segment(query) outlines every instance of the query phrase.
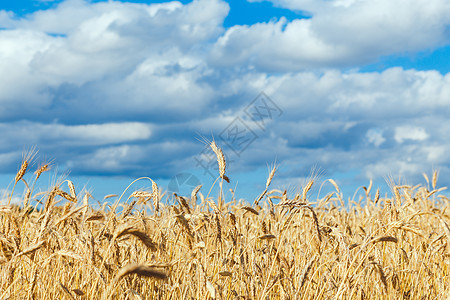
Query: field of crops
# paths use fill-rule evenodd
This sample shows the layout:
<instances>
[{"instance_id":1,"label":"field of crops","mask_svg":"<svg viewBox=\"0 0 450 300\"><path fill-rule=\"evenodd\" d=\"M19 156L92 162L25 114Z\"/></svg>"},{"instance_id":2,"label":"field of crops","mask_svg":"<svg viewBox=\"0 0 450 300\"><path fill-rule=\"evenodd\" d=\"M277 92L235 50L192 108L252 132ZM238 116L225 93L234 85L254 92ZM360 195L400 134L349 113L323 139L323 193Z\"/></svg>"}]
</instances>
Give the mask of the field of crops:
<instances>
[{"instance_id":1,"label":"field of crops","mask_svg":"<svg viewBox=\"0 0 450 300\"><path fill-rule=\"evenodd\" d=\"M446 299L450 292L450 202L436 186L437 173L433 174L426 186L392 186L392 196L385 198L370 186L364 187L365 196L348 205L334 180L329 180L336 190L321 199L310 200L308 193L314 183L312 179L299 194L293 195L270 187L276 168L272 169L261 196L244 203L233 199L224 199L222 191L229 179L225 174L226 164L222 151L212 141L211 146L217 156L219 167L217 185L221 191L213 197L208 196L209 187L196 187L189 198L165 194L152 179L146 178L152 188L147 191L124 192L124 196L108 196L101 208L89 206L90 193L76 191L71 181L66 180L52 187L45 193L33 193L33 183L24 182L24 174L31 172L25 159L15 179L15 185L24 184L29 187L20 205L11 205L12 192L0 208L0 299L369 299ZM34 172L33 181L49 168L45 165ZM165 204L167 197L173 198L172 205Z\"/></svg>"}]
</instances>

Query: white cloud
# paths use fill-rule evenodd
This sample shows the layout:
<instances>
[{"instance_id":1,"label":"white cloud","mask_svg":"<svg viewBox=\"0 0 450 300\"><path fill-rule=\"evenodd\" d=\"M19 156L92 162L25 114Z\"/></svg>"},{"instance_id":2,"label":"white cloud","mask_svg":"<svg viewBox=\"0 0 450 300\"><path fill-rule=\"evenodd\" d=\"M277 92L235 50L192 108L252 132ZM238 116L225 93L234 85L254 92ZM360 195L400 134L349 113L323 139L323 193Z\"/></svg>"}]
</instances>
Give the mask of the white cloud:
<instances>
[{"instance_id":1,"label":"white cloud","mask_svg":"<svg viewBox=\"0 0 450 300\"><path fill-rule=\"evenodd\" d=\"M424 145L423 150L426 154L426 161L435 165L447 165L450 161L450 155L449 148L450 150L450 145L446 144L439 144L437 145L431 145L425 146Z\"/></svg>"},{"instance_id":2,"label":"white cloud","mask_svg":"<svg viewBox=\"0 0 450 300\"><path fill-rule=\"evenodd\" d=\"M376 129L371 129L368 131L367 132L366 136L369 142L370 143L371 143L377 147L378 147L383 144L386 140L383 136L383 131L379 129L375 128Z\"/></svg>"},{"instance_id":3,"label":"white cloud","mask_svg":"<svg viewBox=\"0 0 450 300\"><path fill-rule=\"evenodd\" d=\"M14 147L17 141L27 141L30 143L35 143L44 142L54 144L59 144L65 146L94 146L130 142L148 139L151 135L151 128L148 124L136 123L115 123L97 124L75 125L74 126L59 124L46 124L31 122L14 123L0 124L0 129L2 133L5 144L0 147Z\"/></svg>"},{"instance_id":4,"label":"white cloud","mask_svg":"<svg viewBox=\"0 0 450 300\"><path fill-rule=\"evenodd\" d=\"M382 178L387 176L391 176L395 178L400 178L404 180L406 178L413 178L417 179L418 175L423 173L425 169L426 170L430 168L419 162L408 161L391 159L371 164L365 167L365 173L368 178ZM417 184L417 180L413 183ZM426 169L423 168L426 167Z\"/></svg>"},{"instance_id":5,"label":"white cloud","mask_svg":"<svg viewBox=\"0 0 450 300\"><path fill-rule=\"evenodd\" d=\"M417 141L422 141L426 140L429 136L424 128L412 126L400 126L395 128L395 133L394 138L398 143L402 143L406 140Z\"/></svg>"},{"instance_id":6,"label":"white cloud","mask_svg":"<svg viewBox=\"0 0 450 300\"><path fill-rule=\"evenodd\" d=\"M109 79L109 89L122 93L120 102L127 93L130 99L139 98L139 93L144 92L143 98L149 96L145 90L157 91L152 100L168 104L170 108L175 108L186 102L177 100L190 93L195 93L202 102L212 97L206 88L206 95L202 88L196 89L197 72L203 73L205 69L202 58L205 50L198 45L218 36L223 30L221 24L229 9L228 4L218 0L211 1L199 0L186 5L176 2L149 5L114 2L104 2L92 4L78 0L70 0L60 3L56 8L39 11L24 18L17 18L2 11L0 25L11 29L0 31L0 77L5 79L0 82L0 103L4 104L22 102L30 102L29 110L50 107L55 100L52 91L65 84L81 87L94 84L101 85L103 80ZM142 71L147 65L154 62L159 62L159 69ZM178 78L172 81L173 72L179 72ZM0 111L0 115L6 114L6 106L2 105L4 112ZM162 78L161 72L166 72L166 78ZM141 79L135 77L145 73ZM127 79L136 80L130 83Z\"/></svg>"},{"instance_id":7,"label":"white cloud","mask_svg":"<svg viewBox=\"0 0 450 300\"><path fill-rule=\"evenodd\" d=\"M377 61L380 56L425 50L441 46L449 43L448 27L450 23L450 4L447 0L417 1L400 1L378 0L374 1L273 1L274 3L293 9L313 10L312 18L308 19L294 20L289 22L284 19L267 23L260 23L249 26L233 26L216 43L210 58L211 62L217 65L252 65L262 70L277 71L294 71L314 67L327 67L356 66Z\"/></svg>"},{"instance_id":8,"label":"white cloud","mask_svg":"<svg viewBox=\"0 0 450 300\"><path fill-rule=\"evenodd\" d=\"M69 169L77 171L77 170L81 164L85 171L107 172L114 173L123 170L130 162L135 157L136 153L136 147L131 147L128 145L123 145L119 146L115 146L103 148L98 149L93 153L89 155L83 156L78 159L76 158L70 158L67 163L67 166Z\"/></svg>"},{"instance_id":9,"label":"white cloud","mask_svg":"<svg viewBox=\"0 0 450 300\"><path fill-rule=\"evenodd\" d=\"M4 105L9 105L18 101L21 103L28 101L37 106L45 104L48 100L44 87L46 83L45 79L40 76L41 74L33 72L30 67L34 57L39 51L45 51L57 43L57 39L48 36L43 33L24 30L2 31L0 33L0 43L3 47L0 47L0 76L2 79L0 82L0 103Z\"/></svg>"},{"instance_id":10,"label":"white cloud","mask_svg":"<svg viewBox=\"0 0 450 300\"><path fill-rule=\"evenodd\" d=\"M145 110L146 106L155 110L162 109L185 112L194 111L198 110L206 105L215 95L213 89L209 86L199 82L208 70L205 66L202 61L194 58L185 57L177 51L169 51L158 59L150 58L144 61L130 74L124 80L119 88L116 92L120 92L123 98L131 98L128 100L138 106L140 103Z\"/></svg>"},{"instance_id":11,"label":"white cloud","mask_svg":"<svg viewBox=\"0 0 450 300\"><path fill-rule=\"evenodd\" d=\"M306 72L292 73L273 80L277 86L275 95L283 100L280 104L286 109L298 109L300 114L307 113L324 114L369 120L378 123L377 119L384 120L389 116L404 117L408 118L412 116L420 117L424 114L437 114L443 116L448 112L448 102L450 98L450 73L444 76L434 71L426 71L404 70L400 68L391 68L381 73L345 73L333 71L325 71L323 75ZM433 85L433 89L426 88Z\"/></svg>"}]
</instances>

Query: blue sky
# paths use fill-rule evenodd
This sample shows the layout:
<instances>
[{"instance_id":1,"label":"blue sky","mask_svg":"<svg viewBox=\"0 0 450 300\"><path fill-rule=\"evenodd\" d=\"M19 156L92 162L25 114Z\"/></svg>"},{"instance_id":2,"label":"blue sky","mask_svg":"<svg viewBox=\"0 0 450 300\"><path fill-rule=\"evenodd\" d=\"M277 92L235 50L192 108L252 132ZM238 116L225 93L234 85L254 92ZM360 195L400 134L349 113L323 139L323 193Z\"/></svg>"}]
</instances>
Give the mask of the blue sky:
<instances>
[{"instance_id":1,"label":"blue sky","mask_svg":"<svg viewBox=\"0 0 450 300\"><path fill-rule=\"evenodd\" d=\"M299 190L314 170L319 173L316 194L322 182L331 177L339 183L347 199L359 187L374 179L375 186L387 192L386 177L411 184L425 183L422 174L440 169L439 185L450 186L450 122L448 118L450 105L450 3L445 0L410 1L402 0L314 0L231 1L213 0L179 1L27 1L2 1L0 7L0 188L6 189L14 177L24 152L35 145L39 151L32 169L49 159L54 162L54 173L42 180L43 188L56 176L63 174L76 183L78 189L88 188L100 202L105 194L120 193L134 178L149 176L167 191L171 180L179 180L184 194L196 183L204 183L206 195L217 171L202 141L213 137L226 154L228 161L227 172L237 196L252 201L264 188L269 166L276 162L280 166L272 186L293 194ZM146 181L135 188L150 187ZM322 194L331 185L325 182Z\"/></svg>"}]
</instances>

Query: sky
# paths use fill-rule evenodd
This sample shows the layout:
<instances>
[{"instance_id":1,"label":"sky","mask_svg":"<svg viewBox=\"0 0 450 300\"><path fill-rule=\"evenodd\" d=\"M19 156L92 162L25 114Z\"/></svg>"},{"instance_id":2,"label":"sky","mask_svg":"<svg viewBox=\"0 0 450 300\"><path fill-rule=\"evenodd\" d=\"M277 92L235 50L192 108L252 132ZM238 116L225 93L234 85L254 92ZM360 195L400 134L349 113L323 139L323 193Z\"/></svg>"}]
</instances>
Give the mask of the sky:
<instances>
[{"instance_id":1,"label":"sky","mask_svg":"<svg viewBox=\"0 0 450 300\"><path fill-rule=\"evenodd\" d=\"M225 183L224 190L234 189L236 199L243 198L250 202L263 190L271 165L279 166L272 187L287 191L292 196L299 191L311 175L316 175L315 194L321 198L332 185L326 179L332 178L339 184L346 198L351 198L373 179L375 188L388 192L388 182L411 184L426 184L423 173L431 177L432 170L439 170L439 186L450 186L450 74L450 2L446 0L317 0L225 1L219 0L165 1L1 0L0 6L0 190L9 191L24 154L34 148L38 150L25 179L32 183L32 171L46 162L52 162L52 171L40 182L42 190L62 176L73 181L78 190L88 189L100 203L104 195L121 193L137 177L151 177L165 191L188 195L197 184L203 184L202 192L206 195L218 174L215 158L205 145L205 140L215 140L225 153L230 184ZM147 179L133 185L132 189L152 188Z\"/></svg>"}]
</instances>

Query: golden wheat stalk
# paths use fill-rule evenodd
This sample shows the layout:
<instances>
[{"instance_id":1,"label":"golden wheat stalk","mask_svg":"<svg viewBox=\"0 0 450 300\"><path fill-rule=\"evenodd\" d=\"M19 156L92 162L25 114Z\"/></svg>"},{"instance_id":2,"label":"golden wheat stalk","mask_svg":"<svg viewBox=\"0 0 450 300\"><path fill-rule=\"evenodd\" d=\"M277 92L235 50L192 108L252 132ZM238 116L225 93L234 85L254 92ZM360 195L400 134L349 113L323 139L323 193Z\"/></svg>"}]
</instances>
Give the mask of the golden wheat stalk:
<instances>
[{"instance_id":1,"label":"golden wheat stalk","mask_svg":"<svg viewBox=\"0 0 450 300\"><path fill-rule=\"evenodd\" d=\"M128 275L132 275L134 274L141 277L152 278L158 280L166 280L169 276L164 272L149 266L142 264L130 264L121 268L115 277L112 281L107 290L108 290L107 294L108 296L104 299L109 299L112 297L111 292L112 294L112 288L116 286L120 279Z\"/></svg>"},{"instance_id":2,"label":"golden wheat stalk","mask_svg":"<svg viewBox=\"0 0 450 300\"><path fill-rule=\"evenodd\" d=\"M249 206L243 206L239 209L245 210L246 212L250 212L255 215L259 215L259 212L257 211L253 208Z\"/></svg>"},{"instance_id":3,"label":"golden wheat stalk","mask_svg":"<svg viewBox=\"0 0 450 300\"><path fill-rule=\"evenodd\" d=\"M145 233L139 230L132 227L131 228L127 228L127 229L119 233L116 237L117 238L128 234L137 237L142 243L153 251L157 251L157 249L156 245L150 237Z\"/></svg>"},{"instance_id":4,"label":"golden wheat stalk","mask_svg":"<svg viewBox=\"0 0 450 300\"><path fill-rule=\"evenodd\" d=\"M159 190L157 185L155 181L152 180L152 194L151 196L153 200L153 205L156 213L159 209L159 207L160 199Z\"/></svg>"},{"instance_id":5,"label":"golden wheat stalk","mask_svg":"<svg viewBox=\"0 0 450 300\"><path fill-rule=\"evenodd\" d=\"M219 174L220 178L224 179L226 182L230 183L230 182L229 178L225 175L226 166L226 162L224 154L222 150L216 145L215 141L210 142L210 146L213 151L216 155L219 169Z\"/></svg>"},{"instance_id":6,"label":"golden wheat stalk","mask_svg":"<svg viewBox=\"0 0 450 300\"><path fill-rule=\"evenodd\" d=\"M266 194L273 178L275 174L276 170L276 166L274 166L271 171L267 179L265 188L264 190L256 200L255 198L254 205L258 205L261 200Z\"/></svg>"},{"instance_id":7,"label":"golden wheat stalk","mask_svg":"<svg viewBox=\"0 0 450 300\"><path fill-rule=\"evenodd\" d=\"M199 185L192 191L191 196L191 200L194 205L197 203L197 195L199 191L202 187L202 185Z\"/></svg>"},{"instance_id":8,"label":"golden wheat stalk","mask_svg":"<svg viewBox=\"0 0 450 300\"><path fill-rule=\"evenodd\" d=\"M120 270L116 276L116 280L118 280L124 277L125 276L132 274L137 274L135 275L146 277L163 280L168 278L168 277L167 273L156 269L154 267L150 267L142 264L131 264L124 267Z\"/></svg>"},{"instance_id":9,"label":"golden wheat stalk","mask_svg":"<svg viewBox=\"0 0 450 300\"><path fill-rule=\"evenodd\" d=\"M75 200L76 198L76 194L77 196L76 192L75 187L72 181L68 180L67 179L68 188L69 187L70 194Z\"/></svg>"},{"instance_id":10,"label":"golden wheat stalk","mask_svg":"<svg viewBox=\"0 0 450 300\"><path fill-rule=\"evenodd\" d=\"M302 193L302 200L303 202L307 202L306 197L306 196L308 192L311 188L314 182L313 180L310 180L303 190Z\"/></svg>"},{"instance_id":11,"label":"golden wheat stalk","mask_svg":"<svg viewBox=\"0 0 450 300\"><path fill-rule=\"evenodd\" d=\"M300 285L300 290L302 288L306 281L306 279L312 267L312 266L316 259L316 258L315 254L308 262L304 268L301 275L299 279Z\"/></svg>"},{"instance_id":12,"label":"golden wheat stalk","mask_svg":"<svg viewBox=\"0 0 450 300\"><path fill-rule=\"evenodd\" d=\"M39 249L43 246L44 246L46 242L45 241L41 241L36 244L32 246L31 246L23 251L17 254L17 257L19 257L23 255L31 254L38 250Z\"/></svg>"},{"instance_id":13,"label":"golden wheat stalk","mask_svg":"<svg viewBox=\"0 0 450 300\"><path fill-rule=\"evenodd\" d=\"M70 212L69 212L58 220L55 224L55 226L56 226L72 217L73 216L84 209L85 208L87 208L87 206L85 205L82 206L74 209Z\"/></svg>"},{"instance_id":14,"label":"golden wheat stalk","mask_svg":"<svg viewBox=\"0 0 450 300\"><path fill-rule=\"evenodd\" d=\"M30 163L26 160L24 160L19 171L17 173L15 177L15 183L16 183L22 179L26 172L29 164Z\"/></svg>"},{"instance_id":15,"label":"golden wheat stalk","mask_svg":"<svg viewBox=\"0 0 450 300\"><path fill-rule=\"evenodd\" d=\"M41 176L41 174L49 170L50 169L48 164L45 164L40 167L34 172L36 180Z\"/></svg>"},{"instance_id":16,"label":"golden wheat stalk","mask_svg":"<svg viewBox=\"0 0 450 300\"><path fill-rule=\"evenodd\" d=\"M73 196L64 191L63 191L58 188L56 188L55 191L56 195L63 197L65 199L70 201L74 203L77 203L77 201L76 197Z\"/></svg>"}]
</instances>

